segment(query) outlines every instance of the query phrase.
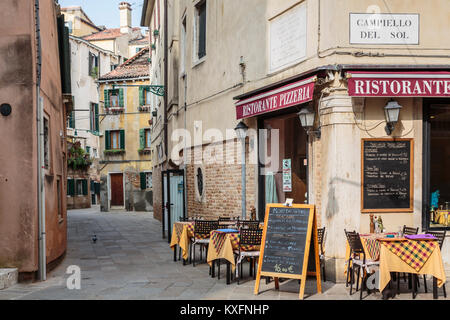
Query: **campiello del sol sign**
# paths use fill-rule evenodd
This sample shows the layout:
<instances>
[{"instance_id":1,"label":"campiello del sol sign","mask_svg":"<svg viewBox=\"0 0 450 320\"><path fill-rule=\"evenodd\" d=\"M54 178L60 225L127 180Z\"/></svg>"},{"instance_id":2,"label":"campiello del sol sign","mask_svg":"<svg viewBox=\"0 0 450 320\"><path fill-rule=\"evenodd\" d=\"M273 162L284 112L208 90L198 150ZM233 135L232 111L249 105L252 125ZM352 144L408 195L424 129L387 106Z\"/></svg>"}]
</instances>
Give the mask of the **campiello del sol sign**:
<instances>
[{"instance_id":1,"label":"campiello del sol sign","mask_svg":"<svg viewBox=\"0 0 450 320\"><path fill-rule=\"evenodd\" d=\"M350 16L349 26L350 42L352 44L384 44L389 45L402 44L400 45L408 44L415 45L419 44L419 14L403 14L363 13L351 13Z\"/></svg>"}]
</instances>

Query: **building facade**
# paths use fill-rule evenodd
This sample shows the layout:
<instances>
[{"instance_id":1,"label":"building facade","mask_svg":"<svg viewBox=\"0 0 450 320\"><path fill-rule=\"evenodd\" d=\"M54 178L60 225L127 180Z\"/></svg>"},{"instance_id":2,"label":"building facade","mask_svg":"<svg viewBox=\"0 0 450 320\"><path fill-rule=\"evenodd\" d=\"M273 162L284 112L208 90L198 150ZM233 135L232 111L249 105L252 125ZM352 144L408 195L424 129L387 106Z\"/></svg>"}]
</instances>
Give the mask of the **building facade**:
<instances>
[{"instance_id":1,"label":"building facade","mask_svg":"<svg viewBox=\"0 0 450 320\"><path fill-rule=\"evenodd\" d=\"M168 150L165 170L186 169L187 215L240 215L242 194L240 148L233 129L242 120L249 129L246 144L246 215L254 205L261 220L264 216L266 203L282 203L288 198L293 198L295 203L310 203L316 206L319 226L326 226L325 244L328 278L344 282L345 250L346 239L344 229L368 233L370 225L370 214L381 217L385 230L397 232L403 225L419 227L421 231L448 228L449 185L445 168L449 163L448 151L450 127L448 120L449 44L446 40L448 1L435 0L426 8L418 1L400 2L396 1L268 0L218 2L201 0L169 2L167 61L167 93L176 90L179 104L171 106L163 101L158 112L167 114L166 120ZM155 1L145 1L142 24L150 27L154 17ZM189 144L180 144L175 129L187 129ZM314 115L314 124L303 128L300 115ZM445 264L450 263L450 247L444 244L442 253ZM392 120L387 111L399 111ZM154 194L165 194L154 186Z\"/></svg>"},{"instance_id":2,"label":"building facade","mask_svg":"<svg viewBox=\"0 0 450 320\"><path fill-rule=\"evenodd\" d=\"M69 148L68 177L67 204L69 209L88 208L99 203L99 191L100 177L99 166L100 152L99 93L98 78L110 72L119 63L119 57L78 37L70 36L72 92L74 99L73 110L67 121L67 135L70 144ZM77 158L86 160L77 162ZM84 151L82 155L79 147Z\"/></svg>"},{"instance_id":3,"label":"building facade","mask_svg":"<svg viewBox=\"0 0 450 320\"><path fill-rule=\"evenodd\" d=\"M151 138L149 121L150 117L150 110L149 105L150 93L148 88L149 74L149 47L141 51L111 72L99 78L98 82L100 87L100 130L101 134L100 143L100 162L101 168L100 172L101 186L100 194L102 211L109 211L113 209L125 209L129 211L152 211L152 171L150 145Z\"/></svg>"},{"instance_id":4,"label":"building facade","mask_svg":"<svg viewBox=\"0 0 450 320\"><path fill-rule=\"evenodd\" d=\"M2 100L1 104L0 127L1 134L0 145L3 151L0 160L2 164L0 171L0 239L2 243L0 247L0 267L17 268L22 276L45 278L46 270L59 261L65 255L67 244L66 186L67 175L66 132L66 113L71 110L70 57L68 46L68 31L64 29L64 19L61 15L58 5L53 0L20 1L2 1L1 7L3 15L0 24L2 36L0 40L0 57L2 68L0 89Z\"/></svg>"}]
</instances>

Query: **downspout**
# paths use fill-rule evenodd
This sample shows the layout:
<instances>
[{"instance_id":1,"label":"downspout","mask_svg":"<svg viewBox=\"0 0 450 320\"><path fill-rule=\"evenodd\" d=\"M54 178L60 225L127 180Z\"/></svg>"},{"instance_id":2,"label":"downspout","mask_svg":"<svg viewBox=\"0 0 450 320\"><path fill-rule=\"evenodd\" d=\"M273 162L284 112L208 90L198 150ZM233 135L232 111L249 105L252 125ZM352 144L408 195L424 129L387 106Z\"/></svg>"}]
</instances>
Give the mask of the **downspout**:
<instances>
[{"instance_id":1,"label":"downspout","mask_svg":"<svg viewBox=\"0 0 450 320\"><path fill-rule=\"evenodd\" d=\"M167 218L168 224L168 240L170 243L171 229L170 231L171 221L171 210L170 187L170 175L169 171L168 146L168 114L167 116L168 108L168 45L168 0L165 0L164 3L164 144L166 164L167 176L167 182L166 186L167 190L167 198L166 204L168 219Z\"/></svg>"},{"instance_id":2,"label":"downspout","mask_svg":"<svg viewBox=\"0 0 450 320\"><path fill-rule=\"evenodd\" d=\"M183 154L184 158L184 211L184 217L186 218L188 217L188 213L187 206L188 205L187 198L187 143L186 141L187 137L185 137L185 145ZM184 80L184 132L186 132L187 128L187 78L186 71L183 76Z\"/></svg>"},{"instance_id":3,"label":"downspout","mask_svg":"<svg viewBox=\"0 0 450 320\"><path fill-rule=\"evenodd\" d=\"M44 176L43 168L44 164L44 153L42 149L44 144L43 121L43 103L41 103L40 91L41 75L41 66L42 62L41 51L40 21L39 14L39 0L35 0L35 24L36 32L37 54L36 83L36 99L37 121L37 160L38 184L37 188L38 198L38 237L39 241L38 246L38 276L39 280L44 281L46 280L46 249L45 226L45 199Z\"/></svg>"}]
</instances>

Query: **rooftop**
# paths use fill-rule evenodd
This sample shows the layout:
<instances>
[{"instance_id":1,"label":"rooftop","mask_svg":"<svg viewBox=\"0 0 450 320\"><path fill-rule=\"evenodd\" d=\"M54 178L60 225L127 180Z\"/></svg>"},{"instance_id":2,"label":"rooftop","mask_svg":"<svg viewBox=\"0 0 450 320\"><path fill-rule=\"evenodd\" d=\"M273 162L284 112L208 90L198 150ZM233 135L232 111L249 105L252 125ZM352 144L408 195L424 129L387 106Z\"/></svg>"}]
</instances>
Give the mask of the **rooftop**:
<instances>
[{"instance_id":1,"label":"rooftop","mask_svg":"<svg viewBox=\"0 0 450 320\"><path fill-rule=\"evenodd\" d=\"M150 59L149 50L151 50L147 47L140 51L135 55L119 66L114 70L98 79L101 81L112 80L144 77L148 77L150 74L150 64L149 57Z\"/></svg>"},{"instance_id":2,"label":"rooftop","mask_svg":"<svg viewBox=\"0 0 450 320\"><path fill-rule=\"evenodd\" d=\"M83 37L83 39L88 41L105 40L110 40L115 39L126 34L122 33L121 34L120 28L112 28L110 29L106 29L96 33ZM141 28L139 27L136 27L132 28L132 32L137 32L141 30Z\"/></svg>"}]
</instances>

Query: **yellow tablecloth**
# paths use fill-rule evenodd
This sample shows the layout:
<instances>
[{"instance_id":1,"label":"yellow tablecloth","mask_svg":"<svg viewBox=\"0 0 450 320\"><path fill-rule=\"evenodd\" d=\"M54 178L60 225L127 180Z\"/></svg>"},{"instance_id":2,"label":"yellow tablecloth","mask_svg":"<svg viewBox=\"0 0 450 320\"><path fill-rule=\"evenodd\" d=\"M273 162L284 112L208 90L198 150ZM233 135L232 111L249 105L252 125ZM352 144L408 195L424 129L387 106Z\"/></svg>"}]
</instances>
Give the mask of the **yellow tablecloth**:
<instances>
[{"instance_id":1,"label":"yellow tablecloth","mask_svg":"<svg viewBox=\"0 0 450 320\"><path fill-rule=\"evenodd\" d=\"M386 246L384 244L380 246L380 269L379 290L382 291L390 281L390 272L397 272L421 274L427 274L432 275L437 278L438 287L441 287L445 283L446 277L439 246L436 241L433 251L419 271L406 262L400 257L400 253L395 253ZM427 242L431 240L423 240Z\"/></svg>"},{"instance_id":2,"label":"yellow tablecloth","mask_svg":"<svg viewBox=\"0 0 450 320\"><path fill-rule=\"evenodd\" d=\"M188 260L188 255L190 239L194 236L194 222L175 222L173 226L172 236L170 246L173 251L178 244L182 250L182 255L184 260Z\"/></svg>"},{"instance_id":3,"label":"yellow tablecloth","mask_svg":"<svg viewBox=\"0 0 450 320\"><path fill-rule=\"evenodd\" d=\"M219 259L226 259L231 263L233 272L235 268L234 250L239 248L239 232L226 233L218 231L212 231L210 236L210 240L208 248L207 262L211 267L214 260Z\"/></svg>"}]
</instances>

